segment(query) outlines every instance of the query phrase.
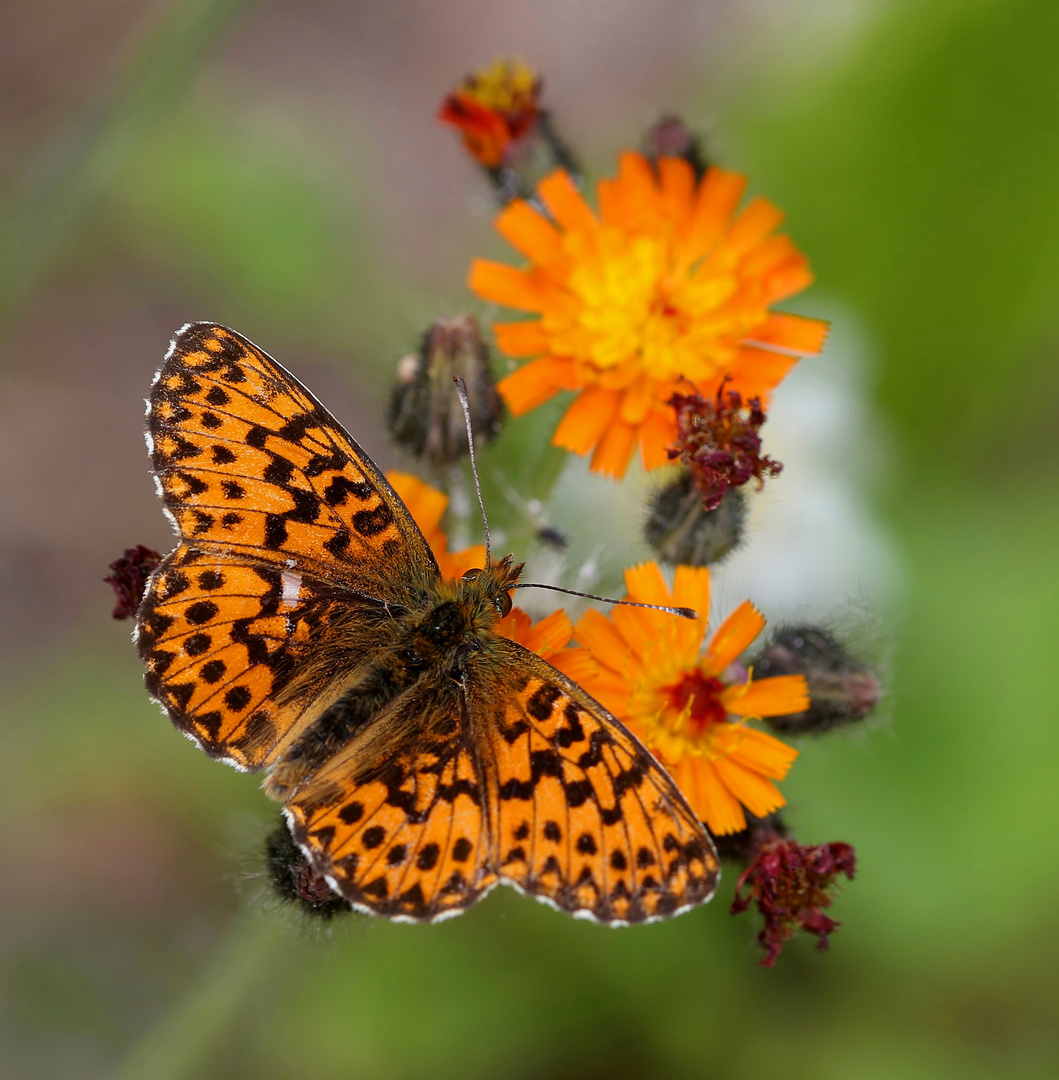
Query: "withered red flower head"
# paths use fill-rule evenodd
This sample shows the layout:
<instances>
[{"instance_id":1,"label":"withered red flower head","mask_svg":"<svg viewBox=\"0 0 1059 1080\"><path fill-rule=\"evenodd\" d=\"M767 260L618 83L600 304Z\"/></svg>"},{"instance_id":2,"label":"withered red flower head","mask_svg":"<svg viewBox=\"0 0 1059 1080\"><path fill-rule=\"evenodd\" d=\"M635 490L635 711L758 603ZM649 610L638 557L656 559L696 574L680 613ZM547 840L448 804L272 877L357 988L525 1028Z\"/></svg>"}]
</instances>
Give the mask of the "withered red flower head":
<instances>
[{"instance_id":1,"label":"withered red flower head","mask_svg":"<svg viewBox=\"0 0 1059 1080\"><path fill-rule=\"evenodd\" d=\"M673 395L669 403L675 410L678 428L676 444L667 451L670 459L680 458L689 468L703 500L704 510L715 510L726 492L756 478L760 490L766 476L777 476L782 470L782 463L762 454L759 430L767 419L759 398L753 396L745 404L739 391L726 389L726 379L712 401L697 393Z\"/></svg>"},{"instance_id":2,"label":"withered red flower head","mask_svg":"<svg viewBox=\"0 0 1059 1080\"><path fill-rule=\"evenodd\" d=\"M761 965L771 968L786 944L799 928L818 937L818 949L827 950L830 935L841 924L823 912L831 904L833 890L841 873L852 881L857 862L853 847L845 843L802 845L767 827L756 834L748 865L738 880L731 909L733 915L746 911L753 900L764 920L764 927L757 938L766 953Z\"/></svg>"},{"instance_id":3,"label":"withered red flower head","mask_svg":"<svg viewBox=\"0 0 1059 1080\"><path fill-rule=\"evenodd\" d=\"M135 616L143 597L148 579L160 562L162 557L159 553L141 544L133 548L127 549L122 557L110 564L109 568L111 573L103 579L112 586L117 598L117 603L112 613L114 619L123 619Z\"/></svg>"}]
</instances>

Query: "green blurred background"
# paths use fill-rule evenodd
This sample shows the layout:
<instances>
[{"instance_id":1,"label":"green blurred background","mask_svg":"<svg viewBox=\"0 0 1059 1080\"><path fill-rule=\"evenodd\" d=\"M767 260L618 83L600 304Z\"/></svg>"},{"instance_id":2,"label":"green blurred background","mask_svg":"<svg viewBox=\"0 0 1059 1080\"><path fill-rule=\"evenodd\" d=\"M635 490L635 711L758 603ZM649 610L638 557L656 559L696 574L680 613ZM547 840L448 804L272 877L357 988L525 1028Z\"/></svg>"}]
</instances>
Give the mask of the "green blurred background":
<instances>
[{"instance_id":1,"label":"green blurred background","mask_svg":"<svg viewBox=\"0 0 1059 1080\"><path fill-rule=\"evenodd\" d=\"M1059 91L1059 10L1052 0L758 0L445 1L56 0L0 7L0 318L0 681L5 697L0 765L0 1075L6 1078L419 1077L1040 1077L1059 1074L1056 644L1059 639L1059 302ZM730 878L714 904L666 924L617 932L571 920L501 889L464 918L429 928L351 919L325 934L265 905L257 851L275 813L252 779L211 762L176 735L146 698L125 624L112 622L104 567L129 544L169 545L142 448L142 399L174 328L202 317L236 326L297 371L385 464L393 460L378 420L393 363L437 312L463 308L467 259L502 250L489 231L489 193L432 114L444 89L471 66L514 51L541 67L562 131L602 170L664 109L677 109L708 132L712 149L788 212L789 229L818 271L814 292L788 306L856 320L873 359L875 406L894 458L872 497L899 547L905 585L898 617L884 619L893 654L884 721L808 745L785 788L801 838L855 843L861 871L832 909L843 925L826 957L797 940L771 972L758 967L752 917L729 918Z\"/></svg>"}]
</instances>

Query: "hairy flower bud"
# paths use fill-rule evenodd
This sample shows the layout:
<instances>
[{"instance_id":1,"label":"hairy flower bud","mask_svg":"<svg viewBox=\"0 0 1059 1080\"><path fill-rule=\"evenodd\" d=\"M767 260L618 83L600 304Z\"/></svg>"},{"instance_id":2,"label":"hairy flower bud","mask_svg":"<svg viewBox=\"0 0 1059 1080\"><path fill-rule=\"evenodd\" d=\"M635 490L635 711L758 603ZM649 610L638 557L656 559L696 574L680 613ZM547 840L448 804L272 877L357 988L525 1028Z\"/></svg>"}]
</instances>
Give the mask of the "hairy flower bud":
<instances>
[{"instance_id":1,"label":"hairy flower bud","mask_svg":"<svg viewBox=\"0 0 1059 1080\"><path fill-rule=\"evenodd\" d=\"M144 595L149 577L160 563L162 556L157 552L142 545L138 545L125 551L123 556L109 565L110 574L102 579L112 586L118 600L112 613L112 617L120 620L135 616Z\"/></svg>"},{"instance_id":2,"label":"hairy flower bud","mask_svg":"<svg viewBox=\"0 0 1059 1080\"><path fill-rule=\"evenodd\" d=\"M644 524L644 537L663 560L674 565L709 566L721 561L737 547L743 537L747 505L741 491L734 489L726 491L714 510L703 509L702 496L688 470L682 469L677 477L656 492L652 500Z\"/></svg>"},{"instance_id":3,"label":"hairy flower bud","mask_svg":"<svg viewBox=\"0 0 1059 1080\"><path fill-rule=\"evenodd\" d=\"M880 683L876 673L858 661L825 629L811 625L780 627L754 665L755 676L804 675L809 683L810 706L805 712L768 718L767 723L775 730L787 735L809 732L820 733L837 726L861 720L871 713L880 698Z\"/></svg>"},{"instance_id":4,"label":"hairy flower bud","mask_svg":"<svg viewBox=\"0 0 1059 1080\"><path fill-rule=\"evenodd\" d=\"M482 339L477 321L470 315L438 318L424 335L418 355L404 357L398 364L397 378L391 398L388 426L395 440L415 455L435 465L448 465L468 454L468 443L464 415L457 394L453 376L460 376L466 385L473 432L478 439L489 441L500 432L503 407L492 376L488 351Z\"/></svg>"},{"instance_id":5,"label":"hairy flower bud","mask_svg":"<svg viewBox=\"0 0 1059 1080\"><path fill-rule=\"evenodd\" d=\"M659 118L647 131L643 139L643 149L646 156L653 162L663 157L682 158L692 166L697 179L702 179L709 165L703 153L700 140L677 115L667 114Z\"/></svg>"},{"instance_id":6,"label":"hairy flower bud","mask_svg":"<svg viewBox=\"0 0 1059 1080\"><path fill-rule=\"evenodd\" d=\"M314 917L329 920L337 914L351 910L350 905L333 891L327 881L313 870L304 854L294 842L285 823L281 821L266 841L265 850L266 867L272 891L282 902L296 904L306 913Z\"/></svg>"}]
</instances>

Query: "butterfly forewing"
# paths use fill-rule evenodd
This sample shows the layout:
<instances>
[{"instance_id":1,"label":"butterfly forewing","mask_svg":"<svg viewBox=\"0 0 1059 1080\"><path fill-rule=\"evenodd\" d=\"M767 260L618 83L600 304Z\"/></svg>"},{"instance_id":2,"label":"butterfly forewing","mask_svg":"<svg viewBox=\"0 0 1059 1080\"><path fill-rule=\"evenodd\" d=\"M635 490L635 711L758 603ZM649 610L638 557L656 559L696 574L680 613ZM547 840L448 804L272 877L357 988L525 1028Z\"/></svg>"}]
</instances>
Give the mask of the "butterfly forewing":
<instances>
[{"instance_id":1,"label":"butterfly forewing","mask_svg":"<svg viewBox=\"0 0 1059 1080\"><path fill-rule=\"evenodd\" d=\"M303 571L392 603L414 603L437 575L436 561L410 514L370 459L312 394L278 364L239 334L214 324L197 323L180 330L157 377L149 401L148 424L154 468L164 502L183 539L192 544L245 552L256 559L285 563L292 558Z\"/></svg>"},{"instance_id":2,"label":"butterfly forewing","mask_svg":"<svg viewBox=\"0 0 1059 1080\"><path fill-rule=\"evenodd\" d=\"M375 723L380 731L393 733L391 739L369 732L333 757L289 803L286 811L292 834L317 870L354 906L383 916L412 921L429 921L456 914L471 905L495 884L498 876L490 864L489 828L485 805L486 793L474 749L468 742L461 697L455 682L421 687L399 698Z\"/></svg>"},{"instance_id":3,"label":"butterfly forewing","mask_svg":"<svg viewBox=\"0 0 1059 1080\"><path fill-rule=\"evenodd\" d=\"M607 923L634 923L674 914L710 898L716 886L719 865L711 840L665 770L619 722L560 672L513 641L497 642L502 660L481 670L479 686L469 679L469 701L481 716L476 728L484 734L483 754L494 777L496 861L502 879L567 911Z\"/></svg>"}]
</instances>

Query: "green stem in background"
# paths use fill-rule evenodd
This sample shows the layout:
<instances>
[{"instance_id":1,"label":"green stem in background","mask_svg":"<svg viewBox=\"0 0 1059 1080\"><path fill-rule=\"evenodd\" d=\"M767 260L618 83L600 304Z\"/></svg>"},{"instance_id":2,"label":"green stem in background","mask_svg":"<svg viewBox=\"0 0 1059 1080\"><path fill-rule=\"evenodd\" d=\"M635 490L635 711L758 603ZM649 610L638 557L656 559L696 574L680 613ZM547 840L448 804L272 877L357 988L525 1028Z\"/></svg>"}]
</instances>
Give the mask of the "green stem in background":
<instances>
[{"instance_id":1,"label":"green stem in background","mask_svg":"<svg viewBox=\"0 0 1059 1080\"><path fill-rule=\"evenodd\" d=\"M134 1047L116 1073L117 1080L179 1080L202 1076L209 1071L203 1063L216 1052L218 1044L229 1036L234 1022L248 999L260 989L262 982L276 966L274 960L285 940L289 938L275 912L259 906L236 919L226 939L218 946L200 979Z\"/></svg>"},{"instance_id":2,"label":"green stem in background","mask_svg":"<svg viewBox=\"0 0 1059 1080\"><path fill-rule=\"evenodd\" d=\"M91 104L77 122L44 152L22 189L0 211L0 328L7 324L20 303L26 299L133 150L139 139L154 127L183 92L211 46L253 0L178 0L164 13L108 92Z\"/></svg>"}]
</instances>

